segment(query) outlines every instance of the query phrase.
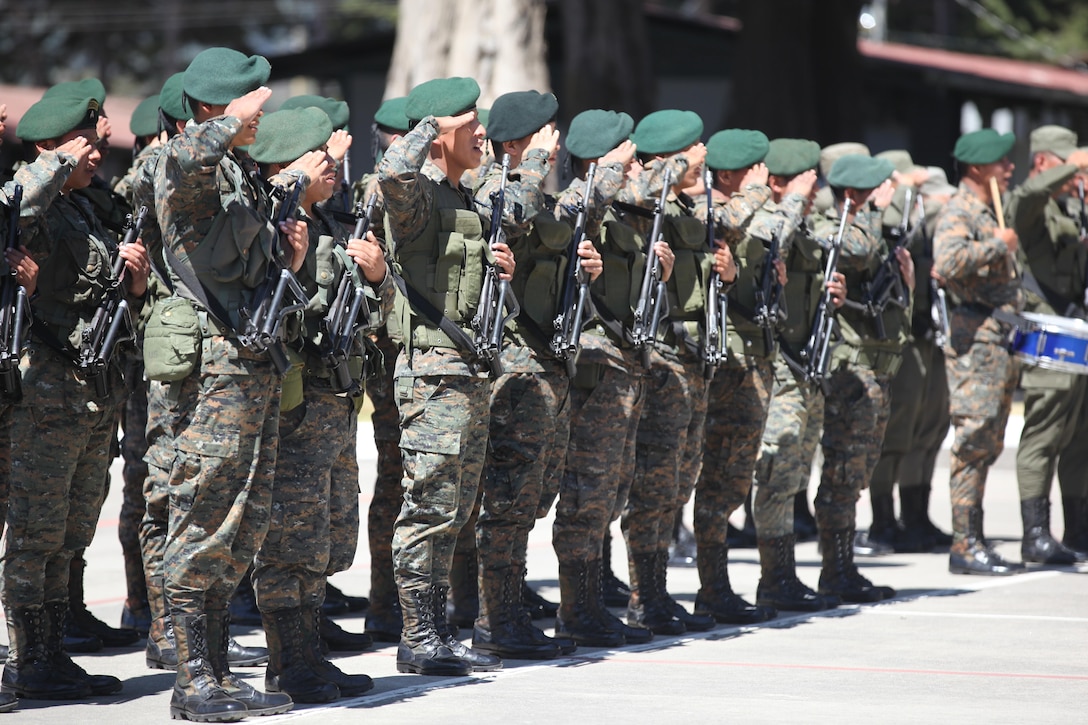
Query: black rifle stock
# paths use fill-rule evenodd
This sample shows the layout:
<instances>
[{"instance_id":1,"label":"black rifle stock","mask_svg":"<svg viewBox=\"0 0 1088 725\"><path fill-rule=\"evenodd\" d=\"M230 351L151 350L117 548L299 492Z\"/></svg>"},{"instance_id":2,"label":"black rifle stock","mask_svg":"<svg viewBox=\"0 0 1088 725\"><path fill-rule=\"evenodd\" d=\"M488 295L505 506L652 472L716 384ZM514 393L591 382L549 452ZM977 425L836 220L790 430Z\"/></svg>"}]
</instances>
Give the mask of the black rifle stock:
<instances>
[{"instance_id":1,"label":"black rifle stock","mask_svg":"<svg viewBox=\"0 0 1088 725\"><path fill-rule=\"evenodd\" d=\"M22 399L21 377L19 364L25 341L25 332L29 311L26 289L17 282L15 270L8 265L4 256L0 261L0 344L3 348L0 352L0 392L7 401L17 402ZM16 184L7 207L4 228L5 238L4 249L18 249L21 235L19 220L23 189L22 185Z\"/></svg>"},{"instance_id":2,"label":"black rifle stock","mask_svg":"<svg viewBox=\"0 0 1088 725\"><path fill-rule=\"evenodd\" d=\"M277 186L270 193L281 200L274 222L276 229L275 243L272 250L272 261L268 266L268 275L265 280L256 290L250 306L242 309L243 330L238 337L240 344L250 351L268 354L277 372L282 376L290 369L290 363L281 335L283 322L287 315L302 309L308 304L308 297L289 265L285 265L282 260L282 233L279 228L280 224L297 217L301 188L297 181L289 192ZM288 302L289 295L294 301Z\"/></svg>"},{"instance_id":3,"label":"black rifle stock","mask_svg":"<svg viewBox=\"0 0 1088 725\"><path fill-rule=\"evenodd\" d=\"M577 357L580 351L580 338L586 315L589 298L589 276L582 267L578 253L578 248L585 237L585 223L587 210L592 198L596 166L594 162L589 165L584 193L578 204L575 226L569 249L565 279L558 313L553 323L555 332L551 342L552 353L565 364L569 377L575 376Z\"/></svg>"},{"instance_id":4,"label":"black rifle stock","mask_svg":"<svg viewBox=\"0 0 1088 725\"><path fill-rule=\"evenodd\" d=\"M635 310L631 336L634 346L640 350L644 367L649 368L651 353L654 347L661 320L668 314L668 305L666 283L661 280L662 273L661 264L655 250L655 242L663 239L662 230L665 205L672 181L671 171L666 167L663 176L663 185L660 197L655 203L653 224L651 233L647 239L645 269L638 302Z\"/></svg>"},{"instance_id":5,"label":"black rifle stock","mask_svg":"<svg viewBox=\"0 0 1088 725\"><path fill-rule=\"evenodd\" d=\"M768 248L764 256L760 285L755 291L756 302L754 312L754 320L762 329L765 349L769 355L774 348L777 326L782 320L782 286L779 279L776 265L780 258L780 245L781 225L773 234Z\"/></svg>"},{"instance_id":6,"label":"black rifle stock","mask_svg":"<svg viewBox=\"0 0 1088 725\"><path fill-rule=\"evenodd\" d=\"M826 286L833 278L836 272L851 203L847 198L843 204L839 228L836 237L830 240L830 247L827 251L824 276L825 287L814 317L808 342L801 354L804 367L804 377L807 383L820 386L826 392L829 363L830 343L835 331L834 305L831 292Z\"/></svg>"},{"instance_id":7,"label":"black rifle stock","mask_svg":"<svg viewBox=\"0 0 1088 725\"><path fill-rule=\"evenodd\" d=\"M863 286L864 298L862 303L847 301L847 305L863 311L872 318L879 340L888 339L882 315L890 303L905 310L908 307L910 300L898 261L897 252L900 248L909 250L919 232L924 226L924 208L921 196L914 197L915 205L919 207L919 222L911 227L910 218L912 211L912 192L907 188L903 216L900 225L890 232L894 244L878 267L871 280Z\"/></svg>"},{"instance_id":8,"label":"black rifle stock","mask_svg":"<svg viewBox=\"0 0 1088 725\"><path fill-rule=\"evenodd\" d=\"M497 378L503 374L501 355L503 330L506 323L520 313L520 307L511 289L508 281L500 279L501 270L496 263L488 263L477 311L472 320L471 325L475 333L473 341L477 357L486 364L492 377ZM504 241L502 223L505 207L505 190L509 169L509 154L503 154L501 177L499 189L491 195L492 210L489 237L489 249L494 250L496 245Z\"/></svg>"},{"instance_id":9,"label":"black rifle stock","mask_svg":"<svg viewBox=\"0 0 1088 725\"><path fill-rule=\"evenodd\" d=\"M351 270L345 270L333 301L323 321L325 344L324 360L330 372L330 381L335 392L348 394L355 397L362 393L361 381L351 376L348 360L360 326L359 315L366 301L365 286L356 283ZM375 193L370 196L364 211L361 203L357 203L355 208L356 224L352 235L352 239L363 239L369 230L377 197Z\"/></svg>"},{"instance_id":10,"label":"black rifle stock","mask_svg":"<svg viewBox=\"0 0 1088 725\"><path fill-rule=\"evenodd\" d=\"M128 304L121 289L125 260L118 253L111 270L110 285L106 292L105 299L96 310L89 325L83 329L79 358L79 367L84 378L94 386L96 397L103 398L109 396L109 364L117 344L134 338L135 331ZM142 206L135 218L129 213L126 218L125 231L119 249L135 242L142 230L146 220L147 206Z\"/></svg>"},{"instance_id":11,"label":"black rifle stock","mask_svg":"<svg viewBox=\"0 0 1088 725\"><path fill-rule=\"evenodd\" d=\"M712 378L716 369L724 358L727 345L727 313L728 297L723 292L724 282L718 273L711 268L705 306L703 341L704 376L708 379ZM713 172L708 168L704 168L704 182L707 199L707 214L706 218L708 251L712 258L716 251L713 206Z\"/></svg>"}]
</instances>

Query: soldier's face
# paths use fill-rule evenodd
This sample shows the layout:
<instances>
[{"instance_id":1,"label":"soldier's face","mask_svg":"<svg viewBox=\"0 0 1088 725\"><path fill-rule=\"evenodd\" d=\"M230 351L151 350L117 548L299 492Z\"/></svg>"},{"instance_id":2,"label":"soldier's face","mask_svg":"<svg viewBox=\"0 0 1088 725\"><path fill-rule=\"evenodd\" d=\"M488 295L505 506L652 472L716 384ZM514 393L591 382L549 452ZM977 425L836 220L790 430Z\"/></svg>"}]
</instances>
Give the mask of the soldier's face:
<instances>
[{"instance_id":1,"label":"soldier's face","mask_svg":"<svg viewBox=\"0 0 1088 725\"><path fill-rule=\"evenodd\" d=\"M98 146L99 138L95 129L84 129L70 132L59 139L56 145L61 145L80 136L86 138L91 147L90 153L76 167L69 176L64 185L64 189L68 190L84 188L90 185L92 181L102 156Z\"/></svg>"},{"instance_id":2,"label":"soldier's face","mask_svg":"<svg viewBox=\"0 0 1088 725\"><path fill-rule=\"evenodd\" d=\"M996 180L999 190L1003 193L1008 190L1009 185L1015 166L1006 156L1000 160L991 164L981 165L978 168L982 183L989 185L989 179L993 178Z\"/></svg>"},{"instance_id":3,"label":"soldier's face","mask_svg":"<svg viewBox=\"0 0 1088 725\"><path fill-rule=\"evenodd\" d=\"M453 160L459 165L466 169L473 169L479 166L483 157L483 149L485 134L485 129L475 117L473 120L455 130L451 141L450 152Z\"/></svg>"}]
</instances>

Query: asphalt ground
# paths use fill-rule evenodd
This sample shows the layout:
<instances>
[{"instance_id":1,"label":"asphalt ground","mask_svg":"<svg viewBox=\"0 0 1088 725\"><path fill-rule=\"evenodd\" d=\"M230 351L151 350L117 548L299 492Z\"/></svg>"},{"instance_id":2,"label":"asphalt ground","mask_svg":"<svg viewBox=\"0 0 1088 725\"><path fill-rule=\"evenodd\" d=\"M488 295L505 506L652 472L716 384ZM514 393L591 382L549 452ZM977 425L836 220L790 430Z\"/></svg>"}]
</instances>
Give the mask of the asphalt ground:
<instances>
[{"instance_id":1,"label":"asphalt ground","mask_svg":"<svg viewBox=\"0 0 1088 725\"><path fill-rule=\"evenodd\" d=\"M1032 568L1028 573L1005 578L955 576L947 572L947 553L858 559L864 575L899 590L896 599L878 605L848 606L817 614L785 614L766 624L749 627L721 626L707 633L657 638L648 645L611 650L584 648L571 656L547 662L507 662L503 671L455 678L432 678L396 673L394 645L334 660L345 671L371 674L377 684L370 694L321 706L301 706L283 715L253 720L263 723L513 723L702 722L911 723L1088 723L1088 568ZM168 721L173 673L146 669L141 646L74 657L87 671L113 674L125 681L123 693L82 703L25 701L0 720L21 723L155 723ZM113 625L118 622L124 595L124 576L115 523L121 502L118 465L94 542L87 552L86 598L93 612ZM1014 417L1007 434L1007 449L991 473L985 499L986 531L1005 557L1019 561L1020 521L1014 462L1019 420ZM530 542L529 580L542 594L557 601L557 564L550 545L550 519L539 522ZM751 599L760 573L755 549L733 550L730 572L735 590ZM369 586L369 558L364 535L354 567L331 580L349 594L365 594ZM950 528L947 456L939 460L930 514L943 529ZM690 607L699 584L694 568L669 568L669 590ZM373 483L374 454L367 424L359 427L363 474L361 504L367 506ZM815 542L798 545L799 576L815 587L820 566ZM260 630L235 628L236 637L246 644L264 644ZM254 687L263 685L263 667L239 670ZM337 618L348 631L363 631L362 616ZM871 517L867 495L858 507L858 526L865 527ZM618 573L626 569L617 525L614 560ZM1060 535L1062 518L1056 490L1053 531Z\"/></svg>"}]
</instances>

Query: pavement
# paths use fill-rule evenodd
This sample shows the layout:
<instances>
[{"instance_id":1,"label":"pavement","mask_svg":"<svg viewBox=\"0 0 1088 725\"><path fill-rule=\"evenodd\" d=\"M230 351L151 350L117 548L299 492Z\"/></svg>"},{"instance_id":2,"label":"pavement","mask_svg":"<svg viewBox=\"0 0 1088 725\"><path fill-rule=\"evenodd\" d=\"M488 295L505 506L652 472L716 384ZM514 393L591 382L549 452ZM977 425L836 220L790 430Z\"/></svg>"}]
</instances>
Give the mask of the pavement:
<instances>
[{"instance_id":1,"label":"pavement","mask_svg":"<svg viewBox=\"0 0 1088 725\"><path fill-rule=\"evenodd\" d=\"M895 587L900 595L888 602L811 614L786 614L763 625L746 627L720 626L708 633L657 638L648 645L612 650L589 648L552 662L508 662L501 672L439 679L396 673L394 645L334 660L344 671L369 673L377 683L370 694L321 706L298 706L287 714L259 719L260 725L423 722L474 723L664 722L951 723L1088 723L1088 568L1033 568L1026 574L1004 578L954 576L947 571L947 554L916 554L857 560L864 574L878 583ZM145 668L142 646L74 657L89 672L114 674L125 681L123 693L83 703L24 701L0 723L167 723L173 674ZM87 557L87 601L94 614L114 625L118 622L124 595L124 576L116 529L120 500L120 466L114 466L113 486ZM1019 561L1020 522L1014 458L1020 420L1014 417L1008 430L1006 450L990 474L985 503L987 533L1005 557ZM558 601L556 561L550 545L550 520L543 520L532 533L528 570L530 581L544 596ZM733 550L730 572L735 590L751 599L760 573L755 549ZM331 580L348 594L365 594L369 587L369 559L364 535L354 567ZM931 516L944 530L950 529L947 452L943 453L935 475ZM367 506L373 486L375 456L368 424L360 426L362 506ZM669 568L669 591L690 607L699 584L694 568ZM796 551L800 577L815 587L820 566L815 543L802 543ZM236 627L235 634L245 644L264 644L261 631ZM263 667L239 670L254 687L263 685ZM858 507L859 528L872 519L865 494ZM362 617L337 619L349 631L363 631ZM625 571L621 545L612 553L617 572ZM1062 519L1059 503L1055 503L1053 530L1060 536Z\"/></svg>"}]
</instances>

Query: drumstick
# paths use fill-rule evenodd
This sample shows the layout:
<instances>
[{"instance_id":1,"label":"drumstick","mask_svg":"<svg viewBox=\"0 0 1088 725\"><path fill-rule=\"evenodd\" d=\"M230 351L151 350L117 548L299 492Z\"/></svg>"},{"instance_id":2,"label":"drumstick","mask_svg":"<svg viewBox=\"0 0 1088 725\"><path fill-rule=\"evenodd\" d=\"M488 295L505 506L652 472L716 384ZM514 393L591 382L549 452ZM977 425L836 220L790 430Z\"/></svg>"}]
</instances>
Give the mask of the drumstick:
<instances>
[{"instance_id":1,"label":"drumstick","mask_svg":"<svg viewBox=\"0 0 1088 725\"><path fill-rule=\"evenodd\" d=\"M1004 231L1006 227L1003 212L1001 195L996 178L991 175L989 182L994 211L997 218L998 229ZM1010 252L1008 256L1010 276L1015 279L1018 275L1015 260Z\"/></svg>"}]
</instances>

